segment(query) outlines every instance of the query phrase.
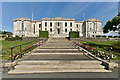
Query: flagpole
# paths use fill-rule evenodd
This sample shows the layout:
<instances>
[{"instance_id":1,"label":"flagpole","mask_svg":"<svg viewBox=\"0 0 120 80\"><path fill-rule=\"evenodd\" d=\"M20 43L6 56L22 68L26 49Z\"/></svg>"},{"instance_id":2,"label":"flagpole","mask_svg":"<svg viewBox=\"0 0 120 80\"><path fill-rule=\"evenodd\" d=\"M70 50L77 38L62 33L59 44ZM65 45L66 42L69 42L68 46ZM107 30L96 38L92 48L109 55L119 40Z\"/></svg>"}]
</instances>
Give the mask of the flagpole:
<instances>
[{"instance_id":1,"label":"flagpole","mask_svg":"<svg viewBox=\"0 0 120 80\"><path fill-rule=\"evenodd\" d=\"M85 21L85 12L83 15L83 21Z\"/></svg>"},{"instance_id":2,"label":"flagpole","mask_svg":"<svg viewBox=\"0 0 120 80\"><path fill-rule=\"evenodd\" d=\"M33 20L33 10L32 12L32 22Z\"/></svg>"}]
</instances>

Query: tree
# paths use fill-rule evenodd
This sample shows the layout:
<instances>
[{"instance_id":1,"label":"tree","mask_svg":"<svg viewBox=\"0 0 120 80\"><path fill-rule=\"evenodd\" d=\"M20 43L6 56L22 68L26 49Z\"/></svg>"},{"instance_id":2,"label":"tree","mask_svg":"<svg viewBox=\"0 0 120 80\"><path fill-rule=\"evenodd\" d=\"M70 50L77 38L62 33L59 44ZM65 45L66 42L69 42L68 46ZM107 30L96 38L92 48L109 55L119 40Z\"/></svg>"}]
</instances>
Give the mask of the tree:
<instances>
[{"instance_id":1,"label":"tree","mask_svg":"<svg viewBox=\"0 0 120 80\"><path fill-rule=\"evenodd\" d=\"M120 13L117 13L119 14L112 19L113 20L109 20L103 28L103 32L105 33L109 33L107 32L114 30L112 31L118 30L119 31L120 27L120 26L118 27L117 27L120 23ZM119 32L119 33L120 33L120 32Z\"/></svg>"}]
</instances>

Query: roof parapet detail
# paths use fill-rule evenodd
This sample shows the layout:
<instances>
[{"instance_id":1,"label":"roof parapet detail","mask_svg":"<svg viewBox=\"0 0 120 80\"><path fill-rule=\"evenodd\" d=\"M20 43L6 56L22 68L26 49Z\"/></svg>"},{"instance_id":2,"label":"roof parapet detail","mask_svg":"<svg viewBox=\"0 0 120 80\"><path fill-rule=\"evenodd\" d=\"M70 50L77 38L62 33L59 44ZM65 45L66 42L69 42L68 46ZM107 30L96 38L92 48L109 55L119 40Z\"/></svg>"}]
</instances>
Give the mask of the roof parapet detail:
<instances>
[{"instance_id":1,"label":"roof parapet detail","mask_svg":"<svg viewBox=\"0 0 120 80\"><path fill-rule=\"evenodd\" d=\"M93 18L87 20L85 21L92 22L103 22L101 20Z\"/></svg>"},{"instance_id":2,"label":"roof parapet detail","mask_svg":"<svg viewBox=\"0 0 120 80\"><path fill-rule=\"evenodd\" d=\"M75 19L73 18L64 18L60 17L57 17L53 18L42 18L42 21L75 21Z\"/></svg>"},{"instance_id":3,"label":"roof parapet detail","mask_svg":"<svg viewBox=\"0 0 120 80\"><path fill-rule=\"evenodd\" d=\"M16 18L18 19L14 19L13 22L16 21L33 21L27 18Z\"/></svg>"}]
</instances>

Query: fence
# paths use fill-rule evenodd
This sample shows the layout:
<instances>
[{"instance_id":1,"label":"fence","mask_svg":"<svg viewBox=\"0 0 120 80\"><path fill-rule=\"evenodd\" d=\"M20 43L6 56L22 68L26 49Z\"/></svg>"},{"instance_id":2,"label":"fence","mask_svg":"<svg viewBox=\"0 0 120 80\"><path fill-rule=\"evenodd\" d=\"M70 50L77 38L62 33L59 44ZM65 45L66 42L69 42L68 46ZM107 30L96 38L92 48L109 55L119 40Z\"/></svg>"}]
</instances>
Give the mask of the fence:
<instances>
[{"instance_id":1,"label":"fence","mask_svg":"<svg viewBox=\"0 0 120 80\"><path fill-rule=\"evenodd\" d=\"M119 53L119 50L115 48L113 48L112 46L109 46L109 45L100 45L100 44L95 44L90 42L82 42L82 44L80 44L79 42L75 43L77 45L82 47L86 49L89 51L93 52L94 55L96 56L98 56L98 53L102 54L99 52L99 49L101 49L108 52L108 53L106 54L109 60L110 63L110 59L112 58L111 53L118 56L118 57L120 57L120 54L117 54L116 51L118 51L118 53ZM95 47L96 49L94 49L94 51L91 51L91 49L90 48ZM85 46L87 46L85 47ZM86 48L87 47L87 48Z\"/></svg>"},{"instance_id":2,"label":"fence","mask_svg":"<svg viewBox=\"0 0 120 80\"><path fill-rule=\"evenodd\" d=\"M21 54L19 54L22 59L22 46L28 44L32 42L28 42L28 43L21 44L16 46L10 47L11 53L11 61L12 63L15 59L15 57L13 55L13 49L17 47L21 47L19 49L20 53ZM14 57L14 58L13 59L13 57Z\"/></svg>"}]
</instances>

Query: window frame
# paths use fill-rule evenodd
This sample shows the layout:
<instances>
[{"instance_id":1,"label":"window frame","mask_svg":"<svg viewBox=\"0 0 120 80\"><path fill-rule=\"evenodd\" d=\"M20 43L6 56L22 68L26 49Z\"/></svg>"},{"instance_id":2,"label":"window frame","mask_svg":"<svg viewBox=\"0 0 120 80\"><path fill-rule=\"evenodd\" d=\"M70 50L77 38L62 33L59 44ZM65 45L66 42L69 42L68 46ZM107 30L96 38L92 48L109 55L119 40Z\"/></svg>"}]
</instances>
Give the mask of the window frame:
<instances>
[{"instance_id":1,"label":"window frame","mask_svg":"<svg viewBox=\"0 0 120 80\"><path fill-rule=\"evenodd\" d=\"M67 22L65 22L65 27L67 27Z\"/></svg>"},{"instance_id":2,"label":"window frame","mask_svg":"<svg viewBox=\"0 0 120 80\"><path fill-rule=\"evenodd\" d=\"M52 22L50 22L50 27L52 27Z\"/></svg>"},{"instance_id":3,"label":"window frame","mask_svg":"<svg viewBox=\"0 0 120 80\"><path fill-rule=\"evenodd\" d=\"M47 27L47 22L45 22L45 27Z\"/></svg>"}]
</instances>

